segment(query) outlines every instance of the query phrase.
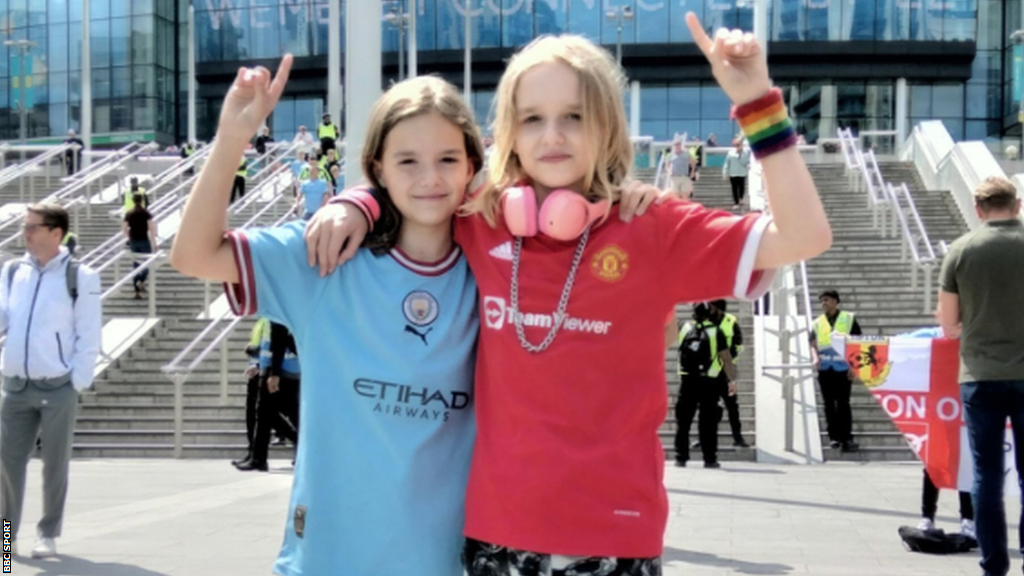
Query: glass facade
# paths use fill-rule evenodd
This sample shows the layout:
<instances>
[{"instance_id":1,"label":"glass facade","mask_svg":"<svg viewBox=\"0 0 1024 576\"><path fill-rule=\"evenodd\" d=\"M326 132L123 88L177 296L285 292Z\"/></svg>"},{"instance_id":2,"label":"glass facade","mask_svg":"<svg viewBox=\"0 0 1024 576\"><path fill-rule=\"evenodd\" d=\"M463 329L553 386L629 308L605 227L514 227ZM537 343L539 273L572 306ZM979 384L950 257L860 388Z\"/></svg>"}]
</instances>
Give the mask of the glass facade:
<instances>
[{"instance_id":1,"label":"glass facade","mask_svg":"<svg viewBox=\"0 0 1024 576\"><path fill-rule=\"evenodd\" d=\"M977 48L969 81L953 83L910 81L910 122L940 117L957 138L997 138L1018 127L1009 73L1012 52L1008 37L1020 19L1020 3L1003 0L769 0L768 33L772 42L970 42ZM613 49L619 40L627 47L691 43L684 14L694 10L709 31L721 26L753 28L753 0L383 0L383 14L393 9L416 11L418 49L423 53L464 49L464 18L472 18L472 47L511 50L544 33L577 33L593 39ZM183 140L187 126L187 0L91 0L91 60L93 68L94 133L141 132L166 142ZM322 67L328 52L328 0L194 0L196 52L201 83L222 72L206 72L206 64L223 71L252 60L275 59L285 52ZM78 126L80 111L82 5L80 0L0 0L0 31L6 39L29 39L37 44L30 52L34 97L29 124L30 137L58 135ZM850 81L811 76L781 82L800 130L811 141L846 125L883 130L894 128L895 79ZM678 79L641 83L641 133L663 140L683 132L704 137L714 132L722 143L737 129L728 119L729 102L714 82ZM287 93L270 123L277 139L290 138L299 124L314 125L324 107L325 91L307 82L298 93ZM17 137L17 50L0 46L0 139ZM209 138L219 110L219 98L208 98L198 106L200 138ZM481 85L474 88L473 106L482 123L489 117L494 85ZM400 32L381 18L383 51L393 53L399 48ZM620 25L605 15L613 7L631 7L635 18ZM644 59L633 56L628 63L632 67L645 67ZM342 33L344 37L344 4L341 0ZM420 73L432 72L421 60Z\"/></svg>"},{"instance_id":2,"label":"glass facade","mask_svg":"<svg viewBox=\"0 0 1024 576\"><path fill-rule=\"evenodd\" d=\"M90 61L92 65L93 131L96 136L121 132L135 132L170 140L174 136L175 68L175 21L174 4L165 0L92 0L90 12ZM22 80L18 72L31 70L31 93L27 126L29 138L62 136L70 129L78 130L81 117L82 20L83 16L81 0L0 0L1 28L5 40L29 40L35 44L23 57L18 49L0 46L0 139L17 138L19 129L20 92L17 88Z\"/></svg>"}]
</instances>

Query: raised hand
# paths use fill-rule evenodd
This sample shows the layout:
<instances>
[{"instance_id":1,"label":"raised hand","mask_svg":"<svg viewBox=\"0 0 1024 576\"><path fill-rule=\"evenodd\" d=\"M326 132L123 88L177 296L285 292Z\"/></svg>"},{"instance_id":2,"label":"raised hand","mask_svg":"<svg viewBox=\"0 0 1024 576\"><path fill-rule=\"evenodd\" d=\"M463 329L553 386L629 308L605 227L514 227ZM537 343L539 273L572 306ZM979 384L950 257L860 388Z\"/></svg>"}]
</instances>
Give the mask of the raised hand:
<instances>
[{"instance_id":1,"label":"raised hand","mask_svg":"<svg viewBox=\"0 0 1024 576\"><path fill-rule=\"evenodd\" d=\"M703 53L711 65L713 74L716 80L735 105L741 105L754 101L768 93L771 87L765 54L753 34L737 30L718 29L713 39L707 35L694 12L689 12L686 17L688 26L696 44Z\"/></svg>"},{"instance_id":2,"label":"raised hand","mask_svg":"<svg viewBox=\"0 0 1024 576\"><path fill-rule=\"evenodd\" d=\"M235 80L225 97L219 122L218 138L226 137L248 142L263 124L278 102L288 79L293 59L288 53L282 59L276 75L272 79L270 71L263 67L239 69Z\"/></svg>"}]
</instances>

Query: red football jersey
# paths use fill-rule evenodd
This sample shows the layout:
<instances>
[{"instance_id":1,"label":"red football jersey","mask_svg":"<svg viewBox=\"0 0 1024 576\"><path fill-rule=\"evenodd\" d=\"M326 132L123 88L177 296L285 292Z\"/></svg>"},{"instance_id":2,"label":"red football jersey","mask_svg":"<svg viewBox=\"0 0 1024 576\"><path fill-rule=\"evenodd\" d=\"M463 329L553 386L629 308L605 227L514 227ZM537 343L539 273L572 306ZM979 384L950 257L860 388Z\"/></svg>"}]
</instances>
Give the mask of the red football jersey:
<instances>
[{"instance_id":1,"label":"red football jersey","mask_svg":"<svg viewBox=\"0 0 1024 576\"><path fill-rule=\"evenodd\" d=\"M486 542L538 552L573 556L660 557L668 511L663 479L665 460L658 432L667 412L664 331L667 318L676 302L694 302L726 297L755 298L766 290L772 277L752 270L760 240L770 219L760 215L737 216L679 201L651 207L645 215L623 224L615 207L605 222L595 225L581 259L564 318L554 316L579 242L559 242L544 236L524 239L519 272L519 314L511 308L510 287L515 239L503 223L493 229L479 216L457 219L455 234L478 281L482 320L475 385L478 431L468 487L466 535ZM561 328L548 350L531 354L521 346L515 325L518 318L529 342L539 344L557 322Z\"/></svg>"}]
</instances>

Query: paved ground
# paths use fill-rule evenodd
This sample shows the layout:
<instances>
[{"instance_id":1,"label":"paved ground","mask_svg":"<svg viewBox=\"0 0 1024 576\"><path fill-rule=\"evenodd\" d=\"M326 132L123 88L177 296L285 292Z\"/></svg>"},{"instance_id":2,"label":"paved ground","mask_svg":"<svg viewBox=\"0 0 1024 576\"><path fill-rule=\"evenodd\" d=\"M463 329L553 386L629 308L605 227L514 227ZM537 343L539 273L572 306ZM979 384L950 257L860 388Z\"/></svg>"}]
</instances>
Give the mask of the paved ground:
<instances>
[{"instance_id":1,"label":"paved ground","mask_svg":"<svg viewBox=\"0 0 1024 576\"><path fill-rule=\"evenodd\" d=\"M773 466L727 462L721 470L667 468L666 477L672 511L664 550L665 576L704 576L732 574L848 576L979 575L976 554L941 557L905 552L895 532L900 525L917 523L920 503L921 467L909 464L830 464L815 467ZM72 463L72 484L63 538L57 540L63 556L55 560L15 559L13 574L48 576L215 576L268 575L281 538L292 472L283 460L271 474L240 473L221 461L77 460ZM20 547L25 554L31 546L34 524L40 513L40 463L33 460ZM956 497L944 491L940 500L939 527L956 528ZM1012 552L1013 574L1021 568L1020 554ZM1007 505L1013 518L1018 514L1018 504L1014 500Z\"/></svg>"}]
</instances>

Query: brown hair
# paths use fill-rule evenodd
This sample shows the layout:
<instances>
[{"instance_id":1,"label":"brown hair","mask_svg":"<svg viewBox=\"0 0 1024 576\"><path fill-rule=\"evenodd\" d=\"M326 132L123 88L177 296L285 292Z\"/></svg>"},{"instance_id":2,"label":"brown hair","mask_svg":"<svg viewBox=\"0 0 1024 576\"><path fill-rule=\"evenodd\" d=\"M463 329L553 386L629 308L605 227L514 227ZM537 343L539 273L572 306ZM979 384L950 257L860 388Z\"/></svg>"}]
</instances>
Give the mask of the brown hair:
<instances>
[{"instance_id":1,"label":"brown hair","mask_svg":"<svg viewBox=\"0 0 1024 576\"><path fill-rule=\"evenodd\" d=\"M463 131L466 154L475 174L480 171L483 164L483 151L480 134L472 113L455 87L441 78L430 76L423 76L409 79L394 85L377 100L371 112L362 151L361 163L364 176L378 193L377 198L380 204L381 216L374 229L364 240L363 246L371 248L377 254L394 248L403 219L377 175L375 164L382 159L386 139L391 130L402 121L425 114L437 113Z\"/></svg>"},{"instance_id":2,"label":"brown hair","mask_svg":"<svg viewBox=\"0 0 1024 576\"><path fill-rule=\"evenodd\" d=\"M975 204L981 211L986 213L994 211L1013 210L1017 197L1016 186L1009 180L1002 177L991 176L987 178L978 185L974 192L974 198Z\"/></svg>"},{"instance_id":3,"label":"brown hair","mask_svg":"<svg viewBox=\"0 0 1024 576\"><path fill-rule=\"evenodd\" d=\"M510 60L498 86L494 103L495 118L492 131L495 141L493 152L489 160L489 180L482 191L467 206L467 213L480 213L493 226L496 222L504 189L528 178L513 149L517 130L516 91L521 77L531 69L542 64L559 63L569 66L578 76L586 141L594 143L590 170L584 178L585 195L591 200L618 201L620 194L619 187L629 173L633 160L633 148L629 137L622 96L625 85L625 75L610 54L586 38L575 35L546 36L536 38Z\"/></svg>"},{"instance_id":4,"label":"brown hair","mask_svg":"<svg viewBox=\"0 0 1024 576\"><path fill-rule=\"evenodd\" d=\"M42 224L50 228L57 228L61 230L61 236L66 235L69 229L69 217L65 208L57 203L49 202L43 202L30 205L26 208L28 212L38 215L42 218Z\"/></svg>"}]
</instances>

